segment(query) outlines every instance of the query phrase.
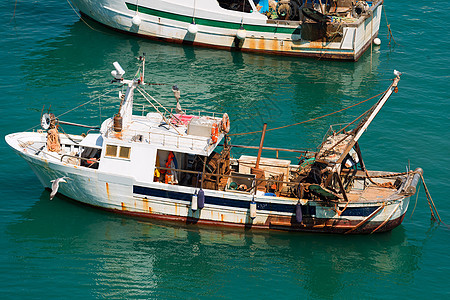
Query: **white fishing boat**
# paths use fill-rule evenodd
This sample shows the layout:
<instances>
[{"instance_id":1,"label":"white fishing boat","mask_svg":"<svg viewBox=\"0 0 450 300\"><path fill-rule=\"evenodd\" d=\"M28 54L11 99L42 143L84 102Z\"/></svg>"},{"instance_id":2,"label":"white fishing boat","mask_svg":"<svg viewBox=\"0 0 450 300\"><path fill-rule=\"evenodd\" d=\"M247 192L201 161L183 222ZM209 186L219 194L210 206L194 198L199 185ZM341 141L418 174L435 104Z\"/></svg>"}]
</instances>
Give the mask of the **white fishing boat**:
<instances>
[{"instance_id":1,"label":"white fishing boat","mask_svg":"<svg viewBox=\"0 0 450 300\"><path fill-rule=\"evenodd\" d=\"M400 173L367 170L362 158L358 140L396 88L401 76L398 71L392 83L379 100L359 120L341 128L331 127L317 151L297 150L263 147L266 125L262 131L261 142L256 156L241 155L238 159L231 155L233 148L246 146L232 145L229 138L230 122L227 114L184 111L179 104L173 113L144 90L145 82L144 74L145 58L140 57L142 64L134 79L123 80L124 71L116 61L113 82L126 89L125 93L119 92L119 113L104 121L98 131L89 131L87 135L60 134L58 128L63 124L78 125L60 120L52 114L43 114L41 124L43 128L35 132L22 132L9 134L4 139L30 166L44 187L74 200L110 211L136 216L200 224L230 226L247 228L342 233L369 233L387 231L401 224L408 207L410 196L414 194L422 173L421 169ZM288 151L301 157L294 163L288 160L260 157L263 149L277 151ZM138 91L153 110L146 112L140 104L138 116L133 114L134 95ZM178 104L180 94L175 86L173 90Z\"/></svg>"},{"instance_id":2,"label":"white fishing boat","mask_svg":"<svg viewBox=\"0 0 450 300\"><path fill-rule=\"evenodd\" d=\"M252 52L310 57L325 59L357 60L369 47L378 34L382 11L383 0L365 1L339 0L221 0L142 0L138 1L128 0L72 0L75 5L83 15L114 29L124 32L149 38L177 43Z\"/></svg>"}]
</instances>

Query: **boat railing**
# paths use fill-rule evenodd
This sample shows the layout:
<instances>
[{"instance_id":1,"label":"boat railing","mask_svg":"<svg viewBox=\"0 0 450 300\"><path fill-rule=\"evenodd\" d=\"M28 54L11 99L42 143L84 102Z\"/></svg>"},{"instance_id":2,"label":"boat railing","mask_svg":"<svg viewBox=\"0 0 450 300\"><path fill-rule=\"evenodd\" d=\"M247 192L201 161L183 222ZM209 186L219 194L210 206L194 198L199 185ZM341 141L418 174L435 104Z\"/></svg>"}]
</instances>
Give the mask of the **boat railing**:
<instances>
[{"instance_id":1,"label":"boat railing","mask_svg":"<svg viewBox=\"0 0 450 300\"><path fill-rule=\"evenodd\" d=\"M175 134L172 132L169 134L156 132L133 130L135 131L129 131L125 134L132 141L136 141L147 142L148 144L157 145L165 147L173 147L177 149L188 149L193 150L206 151L210 147L210 143L207 142L209 138L203 137L198 137L190 135L185 135ZM109 126L107 133L107 136L118 134L114 131L113 126Z\"/></svg>"},{"instance_id":2,"label":"boat railing","mask_svg":"<svg viewBox=\"0 0 450 300\"><path fill-rule=\"evenodd\" d=\"M315 155L316 151L305 149L287 149L283 148L267 147L262 147L262 150L276 151L276 159L279 159L279 152L299 153L301 157L310 157ZM235 145L228 145L235 148L239 148L257 150L260 148L256 146ZM219 144L218 146L223 146L223 144Z\"/></svg>"},{"instance_id":3,"label":"boat railing","mask_svg":"<svg viewBox=\"0 0 450 300\"><path fill-rule=\"evenodd\" d=\"M222 118L224 113L220 113L216 112L199 110L193 109L182 109L183 114L186 115L191 115L201 117ZM155 112L154 108L150 105L142 104L135 104L133 105L137 108L133 111L140 111L142 116L144 116L148 113L151 112ZM175 106L170 108L168 108L168 110L171 114L170 116L168 113L164 113L164 117L169 118L173 117L171 115L177 114Z\"/></svg>"},{"instance_id":4,"label":"boat railing","mask_svg":"<svg viewBox=\"0 0 450 300\"><path fill-rule=\"evenodd\" d=\"M222 118L224 114L225 113L221 113L206 111L191 109L182 109L184 115L192 115L200 117L205 117L203 116L214 118ZM175 111L175 108L170 108L170 111L173 115Z\"/></svg>"},{"instance_id":5,"label":"boat railing","mask_svg":"<svg viewBox=\"0 0 450 300\"><path fill-rule=\"evenodd\" d=\"M192 136L187 136L168 134L153 132L148 132L148 144L159 145L166 147L167 146L173 146L177 148L177 149L182 148L188 148L192 150L196 150L195 149L204 151L208 148L209 144L205 144L206 140L205 138L200 138Z\"/></svg>"}]
</instances>

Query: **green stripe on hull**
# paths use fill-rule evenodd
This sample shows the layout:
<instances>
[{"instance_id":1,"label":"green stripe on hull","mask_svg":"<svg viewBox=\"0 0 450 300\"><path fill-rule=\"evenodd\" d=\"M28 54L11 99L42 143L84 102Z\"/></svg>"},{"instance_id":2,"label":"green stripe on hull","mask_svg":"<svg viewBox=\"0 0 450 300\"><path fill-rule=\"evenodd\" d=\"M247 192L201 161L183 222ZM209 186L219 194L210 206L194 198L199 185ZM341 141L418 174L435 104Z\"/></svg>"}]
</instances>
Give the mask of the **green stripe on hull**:
<instances>
[{"instance_id":1,"label":"green stripe on hull","mask_svg":"<svg viewBox=\"0 0 450 300\"><path fill-rule=\"evenodd\" d=\"M192 23L192 17L188 16L171 13L153 9L140 6L137 7L135 4L126 3L128 9L135 12L137 10L141 13L163 18L187 23ZM296 28L292 28L268 26L244 24L244 29L251 31L263 32L270 33L293 34L297 30L296 34L300 34L300 25ZM220 28L233 29L238 30L242 25L238 23L227 22L200 18L195 18L196 24L201 25Z\"/></svg>"}]
</instances>

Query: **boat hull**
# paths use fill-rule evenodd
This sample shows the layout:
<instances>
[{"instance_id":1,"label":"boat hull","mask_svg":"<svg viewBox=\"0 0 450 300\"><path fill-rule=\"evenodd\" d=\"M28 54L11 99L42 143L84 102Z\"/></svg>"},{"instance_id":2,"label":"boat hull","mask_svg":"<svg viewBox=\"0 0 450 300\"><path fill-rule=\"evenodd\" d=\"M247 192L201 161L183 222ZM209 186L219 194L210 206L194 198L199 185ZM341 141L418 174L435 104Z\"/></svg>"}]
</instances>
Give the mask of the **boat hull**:
<instances>
[{"instance_id":1,"label":"boat hull","mask_svg":"<svg viewBox=\"0 0 450 300\"><path fill-rule=\"evenodd\" d=\"M184 5L168 0L153 1L145 0L139 2L139 8L134 4L118 0L89 1L85 0L74 0L75 4L82 14L102 24L119 31L138 36L175 43L239 51L282 55L356 61L369 47L378 34L380 24L382 5L378 3L373 9L372 16L344 26L341 39L327 40L323 39L309 40L302 38L302 25L298 22L287 22L283 24L276 22L270 22L262 15L258 13L246 14L238 12L227 12L223 9L208 6L208 1L201 1L195 12L188 3ZM195 21L199 31L193 35L188 29L193 20L193 14L197 14ZM239 39L236 33L242 25L245 30L245 38ZM132 23L135 15L139 16L139 27ZM201 3L206 3L202 9Z\"/></svg>"},{"instance_id":2,"label":"boat hull","mask_svg":"<svg viewBox=\"0 0 450 300\"><path fill-rule=\"evenodd\" d=\"M335 206L323 201L311 201L301 207L303 218L299 223L295 214L297 202L295 199L278 197L256 196L223 191L205 190L205 207L194 211L190 208L192 196L199 190L191 187L150 182L140 182L131 177L121 176L53 160L51 157L45 158L31 154L12 145L10 135L5 139L29 165L45 188L51 189L51 180L65 176L70 178L66 182L59 185L59 194L88 205L117 213L139 217L181 222L186 224L237 227L255 230L262 229L330 233L356 233L361 234L388 231L401 224L409 203L409 197L394 200L368 203L351 203L344 209L345 203ZM250 204L253 199L256 203L257 211L255 219L250 216Z\"/></svg>"}]
</instances>

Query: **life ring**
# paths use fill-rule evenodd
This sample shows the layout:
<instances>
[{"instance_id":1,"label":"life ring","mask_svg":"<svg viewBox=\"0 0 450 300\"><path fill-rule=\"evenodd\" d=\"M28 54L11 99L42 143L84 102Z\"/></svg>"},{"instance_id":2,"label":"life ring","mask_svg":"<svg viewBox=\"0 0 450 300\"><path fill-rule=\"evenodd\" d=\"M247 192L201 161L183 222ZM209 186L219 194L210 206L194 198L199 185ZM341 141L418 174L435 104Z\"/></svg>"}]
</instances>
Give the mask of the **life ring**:
<instances>
[{"instance_id":1,"label":"life ring","mask_svg":"<svg viewBox=\"0 0 450 300\"><path fill-rule=\"evenodd\" d=\"M223 132L228 133L230 130L230 122L229 117L227 113L224 113L222 119L221 124L221 128Z\"/></svg>"},{"instance_id":2,"label":"life ring","mask_svg":"<svg viewBox=\"0 0 450 300\"><path fill-rule=\"evenodd\" d=\"M216 143L217 142L219 133L218 126L216 123L213 123L211 130L211 138L213 143Z\"/></svg>"},{"instance_id":3,"label":"life ring","mask_svg":"<svg viewBox=\"0 0 450 300\"><path fill-rule=\"evenodd\" d=\"M41 121L41 125L42 129L47 130L50 128L51 124L51 119L50 114L46 113L42 115Z\"/></svg>"}]
</instances>

